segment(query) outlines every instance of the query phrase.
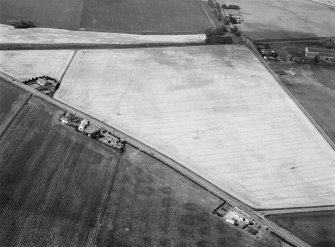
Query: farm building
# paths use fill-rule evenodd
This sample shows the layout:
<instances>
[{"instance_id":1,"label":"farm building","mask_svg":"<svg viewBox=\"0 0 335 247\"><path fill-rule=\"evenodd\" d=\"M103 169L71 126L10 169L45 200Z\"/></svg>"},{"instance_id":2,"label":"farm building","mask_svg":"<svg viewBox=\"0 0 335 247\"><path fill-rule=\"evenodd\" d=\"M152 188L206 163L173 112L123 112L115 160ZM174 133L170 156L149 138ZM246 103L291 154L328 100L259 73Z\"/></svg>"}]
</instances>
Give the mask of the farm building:
<instances>
[{"instance_id":1,"label":"farm building","mask_svg":"<svg viewBox=\"0 0 335 247\"><path fill-rule=\"evenodd\" d=\"M306 47L305 50L305 56L311 58L315 58L313 57L319 56L321 60L330 60L335 61L335 50L330 49L316 48L310 47Z\"/></svg>"}]
</instances>

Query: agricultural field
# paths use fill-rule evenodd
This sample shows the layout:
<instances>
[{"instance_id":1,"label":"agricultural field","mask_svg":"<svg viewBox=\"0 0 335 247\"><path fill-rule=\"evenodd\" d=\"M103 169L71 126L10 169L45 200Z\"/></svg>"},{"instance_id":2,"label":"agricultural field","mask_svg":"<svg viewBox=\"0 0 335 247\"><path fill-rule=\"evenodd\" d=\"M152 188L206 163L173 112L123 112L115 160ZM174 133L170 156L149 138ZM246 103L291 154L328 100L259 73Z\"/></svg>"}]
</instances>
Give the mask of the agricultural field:
<instances>
[{"instance_id":1,"label":"agricultural field","mask_svg":"<svg viewBox=\"0 0 335 247\"><path fill-rule=\"evenodd\" d=\"M105 0L73 0L69 1L63 0L59 1L53 0L44 1L40 0L0 0L0 23L5 24L12 24L18 21L27 20L32 21L36 27L57 28L72 30L85 30L111 32L132 33L160 33L164 34L171 33L179 34L186 33L203 33L208 28L215 26L215 20L213 15L209 9L207 3L200 0L140 0L113 1Z\"/></svg>"},{"instance_id":2,"label":"agricultural field","mask_svg":"<svg viewBox=\"0 0 335 247\"><path fill-rule=\"evenodd\" d=\"M81 32L58 29L46 28L22 29L14 29L14 27L0 24L0 44L15 44L19 43L30 44L60 44L65 43L84 44L109 44L122 45L129 44L127 45L149 44L177 44L192 43L196 44L203 43L206 37L205 34L171 35L145 35L121 33L107 33L99 32L79 31Z\"/></svg>"},{"instance_id":3,"label":"agricultural field","mask_svg":"<svg viewBox=\"0 0 335 247\"><path fill-rule=\"evenodd\" d=\"M334 192L334 170L335 152L313 125L283 89L252 53L245 46L231 45L229 46L199 46L141 49L90 50L78 51L65 75L61 85L54 97L103 121L170 157L230 194L255 208L276 208L330 205L335 204Z\"/></svg>"},{"instance_id":4,"label":"agricultural field","mask_svg":"<svg viewBox=\"0 0 335 247\"><path fill-rule=\"evenodd\" d=\"M239 5L241 8L240 12L245 20L241 25L240 29L244 32L251 38L255 40L272 39L310 38L311 37L329 37L334 36L335 30L335 24L334 19L335 13L335 9L312 1L304 0L283 0L279 1L275 0L257 0L253 1L245 0L236 0L232 3ZM223 1L227 2L231 3L231 1Z\"/></svg>"},{"instance_id":5,"label":"agricultural field","mask_svg":"<svg viewBox=\"0 0 335 247\"><path fill-rule=\"evenodd\" d=\"M30 94L18 88L13 86L9 83L5 82L1 77L0 80L0 137L2 133L6 128L11 120L24 104L27 100Z\"/></svg>"},{"instance_id":6,"label":"agricultural field","mask_svg":"<svg viewBox=\"0 0 335 247\"><path fill-rule=\"evenodd\" d=\"M285 75L279 76L281 80L294 96L312 116L318 123L334 143L335 141L335 129L334 125L335 119L335 73L334 66L323 66L303 64L274 65L270 66L274 69L280 69L282 70L292 68L296 71L296 76Z\"/></svg>"},{"instance_id":7,"label":"agricultural field","mask_svg":"<svg viewBox=\"0 0 335 247\"><path fill-rule=\"evenodd\" d=\"M160 162L130 146L126 146L126 152L122 155L117 175L110 195L110 199L107 204L102 227L97 238L97 247L110 246L185 246L250 247L274 247L287 246L272 234L266 234L259 242L244 233L236 230L211 213L216 205L220 205L222 201L177 172Z\"/></svg>"},{"instance_id":8,"label":"agricultural field","mask_svg":"<svg viewBox=\"0 0 335 247\"><path fill-rule=\"evenodd\" d=\"M80 26L81 17L83 4L84 0L15 0L0 0L0 22L4 24L10 24L14 21L29 20L33 22L36 26L41 27L47 27L67 29L74 30L78 30Z\"/></svg>"},{"instance_id":9,"label":"agricultural field","mask_svg":"<svg viewBox=\"0 0 335 247\"><path fill-rule=\"evenodd\" d=\"M32 98L29 102L20 112L0 140L0 242L0 246L74 246L92 246L99 229L99 223L102 216L103 206L107 199L112 184L112 180L120 155L101 145L96 144L79 134L62 126L57 118L64 112L36 98Z\"/></svg>"},{"instance_id":10,"label":"agricultural field","mask_svg":"<svg viewBox=\"0 0 335 247\"><path fill-rule=\"evenodd\" d=\"M105 30L115 32L153 33L204 33L205 30L212 27L210 16L213 18L212 13L208 10L207 3L200 0L139 0L112 1L106 0L85 0L81 24L81 29L96 30Z\"/></svg>"},{"instance_id":11,"label":"agricultural field","mask_svg":"<svg viewBox=\"0 0 335 247\"><path fill-rule=\"evenodd\" d=\"M279 247L287 246L273 234L267 233L259 242L224 222L211 213L223 201L169 167L133 147L127 145L123 155L59 123L58 118L64 111L37 98L33 97L20 111L5 133L0 138L0 223L0 246L32 246L36 247L59 246L188 246L266 247L268 246ZM1 89L5 88L5 82L0 81ZM15 93L19 96L23 93L18 89Z\"/></svg>"},{"instance_id":12,"label":"agricultural field","mask_svg":"<svg viewBox=\"0 0 335 247\"><path fill-rule=\"evenodd\" d=\"M331 247L335 246L335 238L334 234L335 230L335 211L326 211L322 212L293 213L288 214L272 215L266 216L280 226L291 232L300 238L303 239L314 247Z\"/></svg>"},{"instance_id":13,"label":"agricultural field","mask_svg":"<svg viewBox=\"0 0 335 247\"><path fill-rule=\"evenodd\" d=\"M0 71L8 74L19 80L26 80L35 77L47 75L57 80L60 80L68 65L75 51L67 50L9 50L7 51L0 51L0 61L4 61L0 65Z\"/></svg>"}]
</instances>

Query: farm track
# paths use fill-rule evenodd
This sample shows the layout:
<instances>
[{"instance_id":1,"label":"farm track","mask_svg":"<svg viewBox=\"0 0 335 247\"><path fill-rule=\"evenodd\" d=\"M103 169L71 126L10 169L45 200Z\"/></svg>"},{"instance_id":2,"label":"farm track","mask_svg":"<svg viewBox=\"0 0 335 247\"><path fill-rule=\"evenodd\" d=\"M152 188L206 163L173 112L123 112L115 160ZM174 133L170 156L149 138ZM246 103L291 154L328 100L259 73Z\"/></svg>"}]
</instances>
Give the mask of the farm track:
<instances>
[{"instance_id":1,"label":"farm track","mask_svg":"<svg viewBox=\"0 0 335 247\"><path fill-rule=\"evenodd\" d=\"M222 200L224 199L228 201L231 205L240 207L242 209L250 215L264 224L268 226L271 231L282 238L297 246L309 246L308 244L282 228L278 227L276 224L271 221L260 216L256 213L248 206L244 204L232 196L223 191L204 179L170 158L153 149L149 147L137 140L103 123L96 119L65 104L51 98L36 91L25 85L20 84L16 79L5 77L13 82L17 86L26 90L30 92L39 98L43 99L48 102L62 109L65 109L69 111L76 111L78 115L84 117L94 124L96 124L106 129L115 133L115 134L123 139L132 146L164 163L174 170L191 180L194 183Z\"/></svg>"}]
</instances>

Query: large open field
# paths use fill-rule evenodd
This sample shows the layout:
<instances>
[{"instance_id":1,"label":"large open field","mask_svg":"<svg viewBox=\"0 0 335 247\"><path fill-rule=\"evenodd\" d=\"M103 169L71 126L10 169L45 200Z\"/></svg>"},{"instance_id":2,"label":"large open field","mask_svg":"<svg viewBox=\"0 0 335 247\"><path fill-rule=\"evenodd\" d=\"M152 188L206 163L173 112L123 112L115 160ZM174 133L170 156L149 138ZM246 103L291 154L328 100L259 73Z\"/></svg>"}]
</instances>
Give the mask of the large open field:
<instances>
[{"instance_id":1,"label":"large open field","mask_svg":"<svg viewBox=\"0 0 335 247\"><path fill-rule=\"evenodd\" d=\"M324 212L293 213L289 214L273 215L268 216L268 218L276 223L294 234L308 243L315 247L331 247L335 246L335 211L326 211Z\"/></svg>"},{"instance_id":2,"label":"large open field","mask_svg":"<svg viewBox=\"0 0 335 247\"><path fill-rule=\"evenodd\" d=\"M297 207L335 204L334 191L334 169L335 155L334 151L302 112L251 52L245 46L205 46L203 47L184 47L145 49L95 50L77 52L72 64L66 74L60 88L56 94L56 98L106 122L165 154L179 162L227 192L254 207L263 208ZM293 163L296 168L291 170Z\"/></svg>"},{"instance_id":3,"label":"large open field","mask_svg":"<svg viewBox=\"0 0 335 247\"><path fill-rule=\"evenodd\" d=\"M215 22L214 17L208 7L207 3L200 0L128 0L124 1L116 0L111 1L107 0L71 0L67 1L45 0L0 0L0 23L7 24L13 23L13 21L28 20L32 21L37 27L48 27L75 30L86 30L114 32L157 33L203 33L207 28L211 28Z\"/></svg>"},{"instance_id":4,"label":"large open field","mask_svg":"<svg viewBox=\"0 0 335 247\"><path fill-rule=\"evenodd\" d=\"M239 5L241 8L241 12L245 20L241 26L241 30L253 39L259 40L264 39L286 39L295 38L318 37L323 37L334 36L335 32L335 24L334 19L335 13L335 9L328 6L311 1L305 0L256 0L252 1L248 0L240 0L230 1L226 0L223 2L227 2Z\"/></svg>"},{"instance_id":5,"label":"large open field","mask_svg":"<svg viewBox=\"0 0 335 247\"><path fill-rule=\"evenodd\" d=\"M4 72L20 80L24 80L29 79L35 77L42 76L46 75L54 78L60 80L66 69L75 51L67 50L40 50L15 51L8 50L10 51L0 51L0 71Z\"/></svg>"},{"instance_id":6,"label":"large open field","mask_svg":"<svg viewBox=\"0 0 335 247\"><path fill-rule=\"evenodd\" d=\"M0 83L0 136L2 133L8 125L13 117L20 109L24 103L25 103L29 96L29 94L22 90L7 83ZM1 79L0 77L0 81L4 81Z\"/></svg>"},{"instance_id":7,"label":"large open field","mask_svg":"<svg viewBox=\"0 0 335 247\"><path fill-rule=\"evenodd\" d=\"M285 246L278 238L271 234L267 234L259 241L235 229L211 213L223 201L167 166L131 146L127 146L123 154L114 151L60 124L58 118L64 111L34 97L20 111L4 134L0 138L0 246L12 247L31 246L37 247L58 246L177 246L278 247ZM10 87L6 82L0 81L1 89ZM23 93L17 90L18 97Z\"/></svg>"},{"instance_id":8,"label":"large open field","mask_svg":"<svg viewBox=\"0 0 335 247\"><path fill-rule=\"evenodd\" d=\"M81 25L82 28L87 28L91 30L106 30L116 32L163 33L181 33L198 32L202 33L208 28L213 27L208 17L205 12L205 7L207 7L207 3L200 0L139 0L127 0L123 1L117 0L112 1L106 0L85 0ZM208 15L213 16L209 10Z\"/></svg>"},{"instance_id":9,"label":"large open field","mask_svg":"<svg viewBox=\"0 0 335 247\"><path fill-rule=\"evenodd\" d=\"M80 26L81 17L82 13L82 9L84 0L0 0L0 22L5 24L9 24L13 21L28 20L32 21L36 26L43 27L63 28L64 29L78 30Z\"/></svg>"}]
</instances>

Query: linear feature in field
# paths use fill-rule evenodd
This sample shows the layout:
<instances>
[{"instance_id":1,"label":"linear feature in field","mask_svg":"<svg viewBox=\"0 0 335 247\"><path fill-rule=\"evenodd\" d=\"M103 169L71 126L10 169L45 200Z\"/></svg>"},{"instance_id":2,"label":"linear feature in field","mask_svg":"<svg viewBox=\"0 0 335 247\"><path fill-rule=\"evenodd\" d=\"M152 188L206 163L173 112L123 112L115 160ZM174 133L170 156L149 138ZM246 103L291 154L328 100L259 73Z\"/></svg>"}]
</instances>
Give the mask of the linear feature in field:
<instances>
[{"instance_id":1,"label":"linear feature in field","mask_svg":"<svg viewBox=\"0 0 335 247\"><path fill-rule=\"evenodd\" d=\"M200 0L115 0L111 1L107 0L85 0L81 24L81 29L94 30L101 30L117 32L152 33L191 33L197 32L202 33L208 28L212 27L210 16L206 14L203 4Z\"/></svg>"},{"instance_id":2,"label":"linear feature in field","mask_svg":"<svg viewBox=\"0 0 335 247\"><path fill-rule=\"evenodd\" d=\"M55 97L60 100L93 116L117 128L172 158L227 192L253 207L260 208L277 208L328 205L335 204L334 191L335 175L334 171L335 155L334 151L304 114L251 52L244 46L206 46L204 47L184 47L144 49L102 50L81 51L77 53Z\"/></svg>"},{"instance_id":3,"label":"linear feature in field","mask_svg":"<svg viewBox=\"0 0 335 247\"><path fill-rule=\"evenodd\" d=\"M4 61L0 65L0 71L4 72L8 74L13 77L23 81L31 79L36 77L47 76L54 78L59 81L61 78L72 58L75 51L69 50L31 50L21 51L13 50L15 51L8 50L10 51L0 51L0 61Z\"/></svg>"}]
</instances>

